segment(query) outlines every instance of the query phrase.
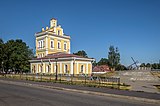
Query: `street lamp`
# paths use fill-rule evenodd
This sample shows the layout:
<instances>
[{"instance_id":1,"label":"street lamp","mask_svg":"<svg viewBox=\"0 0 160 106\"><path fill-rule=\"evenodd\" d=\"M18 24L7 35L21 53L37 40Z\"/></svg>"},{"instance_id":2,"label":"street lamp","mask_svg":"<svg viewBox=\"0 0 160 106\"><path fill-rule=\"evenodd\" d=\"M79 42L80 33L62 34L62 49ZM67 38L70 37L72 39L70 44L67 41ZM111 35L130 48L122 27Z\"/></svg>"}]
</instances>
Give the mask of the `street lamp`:
<instances>
[{"instance_id":1,"label":"street lamp","mask_svg":"<svg viewBox=\"0 0 160 106\"><path fill-rule=\"evenodd\" d=\"M75 69L74 71L75 63L75 59L74 57L73 66L73 75L74 77L74 73Z\"/></svg>"},{"instance_id":2,"label":"street lamp","mask_svg":"<svg viewBox=\"0 0 160 106\"><path fill-rule=\"evenodd\" d=\"M4 72L3 62L4 63L2 60L2 72Z\"/></svg>"},{"instance_id":3,"label":"street lamp","mask_svg":"<svg viewBox=\"0 0 160 106\"><path fill-rule=\"evenodd\" d=\"M58 58L55 58L56 64L56 76L55 80L57 81L58 77L57 79L58 76L57 74L58 72L57 68L58 70L57 66L57 62Z\"/></svg>"},{"instance_id":4,"label":"street lamp","mask_svg":"<svg viewBox=\"0 0 160 106\"><path fill-rule=\"evenodd\" d=\"M48 72L50 75L51 71L51 63L49 58L49 63Z\"/></svg>"}]
</instances>

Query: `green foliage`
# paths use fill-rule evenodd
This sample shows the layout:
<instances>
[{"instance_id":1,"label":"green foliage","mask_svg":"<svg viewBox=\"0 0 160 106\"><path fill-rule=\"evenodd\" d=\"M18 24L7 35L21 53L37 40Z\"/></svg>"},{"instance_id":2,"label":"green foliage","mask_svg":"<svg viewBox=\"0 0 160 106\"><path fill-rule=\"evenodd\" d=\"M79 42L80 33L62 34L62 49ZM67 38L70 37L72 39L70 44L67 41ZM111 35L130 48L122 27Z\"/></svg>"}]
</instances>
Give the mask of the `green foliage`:
<instances>
[{"instance_id":1,"label":"green foliage","mask_svg":"<svg viewBox=\"0 0 160 106\"><path fill-rule=\"evenodd\" d=\"M113 70L117 67L120 62L120 55L119 51L117 47L115 49L114 46L110 46L109 48L108 57L109 65L112 69Z\"/></svg>"},{"instance_id":2,"label":"green foliage","mask_svg":"<svg viewBox=\"0 0 160 106\"><path fill-rule=\"evenodd\" d=\"M4 44L2 39L0 37L0 70L2 70L3 64L2 59L3 61L3 57L4 51L3 53L4 49Z\"/></svg>"},{"instance_id":3,"label":"green foliage","mask_svg":"<svg viewBox=\"0 0 160 106\"><path fill-rule=\"evenodd\" d=\"M145 67L145 63L143 63L139 66L141 67Z\"/></svg>"},{"instance_id":4,"label":"green foliage","mask_svg":"<svg viewBox=\"0 0 160 106\"><path fill-rule=\"evenodd\" d=\"M108 59L106 58L101 58L101 60L96 64L101 65L108 65L109 63Z\"/></svg>"},{"instance_id":5,"label":"green foliage","mask_svg":"<svg viewBox=\"0 0 160 106\"><path fill-rule=\"evenodd\" d=\"M127 70L127 69L124 65L118 64L116 68L114 69L117 71L121 71L119 70L123 71L121 70Z\"/></svg>"},{"instance_id":6,"label":"green foliage","mask_svg":"<svg viewBox=\"0 0 160 106\"><path fill-rule=\"evenodd\" d=\"M73 54L84 57L88 57L86 52L84 50L80 50L82 51L79 51L75 53L73 53Z\"/></svg>"},{"instance_id":7,"label":"green foliage","mask_svg":"<svg viewBox=\"0 0 160 106\"><path fill-rule=\"evenodd\" d=\"M151 67L153 69L160 69L160 63L152 63L154 64L146 63L148 64L143 63L139 66L142 67Z\"/></svg>"},{"instance_id":8,"label":"green foliage","mask_svg":"<svg viewBox=\"0 0 160 106\"><path fill-rule=\"evenodd\" d=\"M152 64L152 69L160 69L160 64L156 63Z\"/></svg>"},{"instance_id":9,"label":"green foliage","mask_svg":"<svg viewBox=\"0 0 160 106\"><path fill-rule=\"evenodd\" d=\"M0 56L4 59L1 61L3 61L3 65L5 66L3 66L6 72L9 70L15 71L16 72L29 71L30 65L29 66L29 61L27 61L33 57L33 54L31 49L29 49L29 48L26 44L26 43L19 39L15 40L10 40L8 41L4 44L3 45L4 48L3 49L4 53L3 56Z\"/></svg>"}]
</instances>

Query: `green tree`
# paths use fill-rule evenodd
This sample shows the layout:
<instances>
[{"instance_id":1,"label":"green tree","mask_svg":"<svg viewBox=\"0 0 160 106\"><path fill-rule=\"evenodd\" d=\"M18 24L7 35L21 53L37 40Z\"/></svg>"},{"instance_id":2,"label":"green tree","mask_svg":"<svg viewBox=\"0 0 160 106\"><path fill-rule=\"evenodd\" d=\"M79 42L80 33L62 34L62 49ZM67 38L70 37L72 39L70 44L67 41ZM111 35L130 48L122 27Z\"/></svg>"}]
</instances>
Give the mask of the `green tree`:
<instances>
[{"instance_id":1,"label":"green tree","mask_svg":"<svg viewBox=\"0 0 160 106\"><path fill-rule=\"evenodd\" d=\"M152 69L159 69L159 64L155 63L152 64Z\"/></svg>"},{"instance_id":2,"label":"green tree","mask_svg":"<svg viewBox=\"0 0 160 106\"><path fill-rule=\"evenodd\" d=\"M29 66L29 61L27 61L33 57L33 53L31 49L29 49L29 48L26 44L26 43L21 40L17 39L18 40L10 40L6 42L8 43L5 43L5 61L4 59L5 70L8 71L9 69L16 72L20 72L29 71L30 65Z\"/></svg>"},{"instance_id":3,"label":"green tree","mask_svg":"<svg viewBox=\"0 0 160 106\"><path fill-rule=\"evenodd\" d=\"M107 58L101 58L101 60L96 64L101 65L108 65L109 62Z\"/></svg>"},{"instance_id":4,"label":"green tree","mask_svg":"<svg viewBox=\"0 0 160 106\"><path fill-rule=\"evenodd\" d=\"M2 39L0 37L0 71L2 71L3 64L4 52L4 43Z\"/></svg>"},{"instance_id":5,"label":"green tree","mask_svg":"<svg viewBox=\"0 0 160 106\"><path fill-rule=\"evenodd\" d=\"M148 63L147 62L146 67L151 67L151 65L152 64Z\"/></svg>"},{"instance_id":6,"label":"green tree","mask_svg":"<svg viewBox=\"0 0 160 106\"><path fill-rule=\"evenodd\" d=\"M145 67L146 66L145 63L143 63L139 66L141 67Z\"/></svg>"},{"instance_id":7,"label":"green tree","mask_svg":"<svg viewBox=\"0 0 160 106\"><path fill-rule=\"evenodd\" d=\"M119 51L117 47L115 49L114 46L110 46L109 49L108 56L109 66L110 66L112 70L116 70L115 69L118 65L120 62L120 55Z\"/></svg>"},{"instance_id":8,"label":"green tree","mask_svg":"<svg viewBox=\"0 0 160 106\"><path fill-rule=\"evenodd\" d=\"M121 71L119 70L123 71L121 70L127 70L127 69L124 65L120 64L119 63L115 69L117 71Z\"/></svg>"},{"instance_id":9,"label":"green tree","mask_svg":"<svg viewBox=\"0 0 160 106\"><path fill-rule=\"evenodd\" d=\"M84 50L80 50L82 51L79 51L75 53L72 53L79 56L88 57L86 52Z\"/></svg>"}]
</instances>

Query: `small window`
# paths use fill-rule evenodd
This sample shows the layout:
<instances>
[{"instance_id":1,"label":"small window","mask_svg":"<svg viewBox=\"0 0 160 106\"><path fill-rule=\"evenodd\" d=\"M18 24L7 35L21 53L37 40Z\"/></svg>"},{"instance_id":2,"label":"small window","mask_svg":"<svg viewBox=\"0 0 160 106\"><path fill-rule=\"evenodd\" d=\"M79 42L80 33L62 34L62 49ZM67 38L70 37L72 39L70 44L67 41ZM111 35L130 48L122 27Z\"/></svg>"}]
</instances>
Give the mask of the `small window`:
<instances>
[{"instance_id":1,"label":"small window","mask_svg":"<svg viewBox=\"0 0 160 106\"><path fill-rule=\"evenodd\" d=\"M58 35L60 35L60 30L58 30Z\"/></svg>"},{"instance_id":2,"label":"small window","mask_svg":"<svg viewBox=\"0 0 160 106\"><path fill-rule=\"evenodd\" d=\"M68 44L64 43L64 50L67 50L67 45Z\"/></svg>"},{"instance_id":3,"label":"small window","mask_svg":"<svg viewBox=\"0 0 160 106\"><path fill-rule=\"evenodd\" d=\"M52 39L51 44L51 48L54 48L54 41Z\"/></svg>"},{"instance_id":4,"label":"small window","mask_svg":"<svg viewBox=\"0 0 160 106\"><path fill-rule=\"evenodd\" d=\"M69 72L68 71L68 67L69 66L65 65L65 73Z\"/></svg>"},{"instance_id":5,"label":"small window","mask_svg":"<svg viewBox=\"0 0 160 106\"><path fill-rule=\"evenodd\" d=\"M59 40L58 43L58 49L61 49L61 45Z\"/></svg>"},{"instance_id":6,"label":"small window","mask_svg":"<svg viewBox=\"0 0 160 106\"><path fill-rule=\"evenodd\" d=\"M82 66L81 64L81 73L83 73L84 69L83 71L84 67L83 64Z\"/></svg>"}]
</instances>

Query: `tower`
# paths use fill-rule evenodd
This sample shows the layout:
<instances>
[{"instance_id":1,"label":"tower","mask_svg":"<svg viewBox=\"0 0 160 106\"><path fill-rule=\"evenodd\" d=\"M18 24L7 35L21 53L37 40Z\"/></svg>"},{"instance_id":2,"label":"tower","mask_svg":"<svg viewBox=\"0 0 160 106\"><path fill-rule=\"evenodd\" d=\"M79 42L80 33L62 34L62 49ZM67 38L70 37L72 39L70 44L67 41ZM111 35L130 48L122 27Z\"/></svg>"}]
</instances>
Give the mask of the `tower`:
<instances>
[{"instance_id":1,"label":"tower","mask_svg":"<svg viewBox=\"0 0 160 106\"><path fill-rule=\"evenodd\" d=\"M57 20L54 18L53 17L50 21L50 28L56 27L57 25Z\"/></svg>"},{"instance_id":2,"label":"tower","mask_svg":"<svg viewBox=\"0 0 160 106\"><path fill-rule=\"evenodd\" d=\"M64 34L63 29L60 24L59 26L57 23L57 19L53 18L50 21L50 27L42 28L42 31L41 32L37 32L35 35L36 39L36 56L39 58L46 56L49 54L57 53L61 52L70 54L70 36Z\"/></svg>"}]
</instances>

